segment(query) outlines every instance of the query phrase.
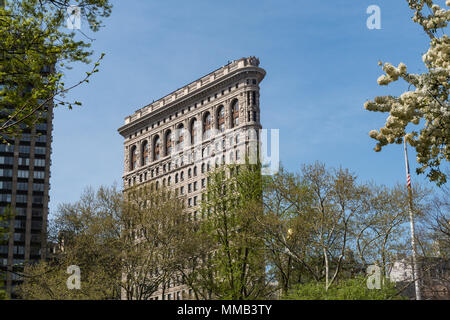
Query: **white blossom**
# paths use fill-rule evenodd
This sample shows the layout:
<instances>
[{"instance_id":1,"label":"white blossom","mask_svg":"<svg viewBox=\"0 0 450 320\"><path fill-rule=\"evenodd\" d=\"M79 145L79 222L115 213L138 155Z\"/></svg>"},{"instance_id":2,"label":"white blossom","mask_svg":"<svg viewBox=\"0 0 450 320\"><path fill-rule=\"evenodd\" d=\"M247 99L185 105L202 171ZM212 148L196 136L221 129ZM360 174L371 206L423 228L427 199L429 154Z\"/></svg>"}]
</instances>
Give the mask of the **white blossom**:
<instances>
[{"instance_id":1,"label":"white blossom","mask_svg":"<svg viewBox=\"0 0 450 320\"><path fill-rule=\"evenodd\" d=\"M368 111L389 112L384 127L379 130L370 130L369 136L378 141L375 147L375 151L381 151L383 146L394 143L401 143L403 139L416 149L418 163L422 166L417 170L419 174L426 172L431 181L435 181L439 184L445 183L447 177L438 169L442 161L450 161L450 106L448 101L450 85L450 38L444 33L450 19L450 10L443 9L431 0L408 0L408 4L414 12L413 21L421 25L423 29L430 39L430 46L426 53L421 57L428 71L422 74L408 74L406 64L401 63L396 67L390 63L377 62L385 73L377 79L378 85L387 85L401 78L409 84L410 91L405 92L398 97L388 96L381 96L375 97L374 101L367 101L364 106ZM420 125L422 122L422 127L417 131L406 132L409 124ZM450 0L446 0L446 5L450 7Z\"/></svg>"}]
</instances>

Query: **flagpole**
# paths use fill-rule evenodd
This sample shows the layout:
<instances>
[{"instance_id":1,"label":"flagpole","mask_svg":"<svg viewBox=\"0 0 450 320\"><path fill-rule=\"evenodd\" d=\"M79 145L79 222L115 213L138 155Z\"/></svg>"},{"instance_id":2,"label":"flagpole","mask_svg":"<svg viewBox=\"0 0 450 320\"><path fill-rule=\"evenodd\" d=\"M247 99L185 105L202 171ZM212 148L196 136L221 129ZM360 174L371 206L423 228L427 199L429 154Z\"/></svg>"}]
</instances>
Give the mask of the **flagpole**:
<instances>
[{"instance_id":1,"label":"flagpole","mask_svg":"<svg viewBox=\"0 0 450 320\"><path fill-rule=\"evenodd\" d=\"M406 138L404 138L404 144L405 162L406 170L407 184L409 203L409 214L411 234L412 257L413 259L413 274L415 286L416 300L422 300L421 293L419 271L417 260L416 244L415 239L415 229L413 211L412 191L411 184L411 178L409 170L409 166L407 150Z\"/></svg>"}]
</instances>

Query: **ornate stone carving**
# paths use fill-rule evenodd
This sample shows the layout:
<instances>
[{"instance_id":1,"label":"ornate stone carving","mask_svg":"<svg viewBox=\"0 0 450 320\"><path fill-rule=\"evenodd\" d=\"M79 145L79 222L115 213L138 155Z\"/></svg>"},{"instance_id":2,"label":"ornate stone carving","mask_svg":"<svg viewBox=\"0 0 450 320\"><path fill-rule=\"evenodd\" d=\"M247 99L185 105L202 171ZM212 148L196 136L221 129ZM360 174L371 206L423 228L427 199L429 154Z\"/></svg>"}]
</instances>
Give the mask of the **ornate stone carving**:
<instances>
[{"instance_id":1,"label":"ornate stone carving","mask_svg":"<svg viewBox=\"0 0 450 320\"><path fill-rule=\"evenodd\" d=\"M250 65L258 67L260 63L260 60L254 56L250 56L252 57L249 57L249 61Z\"/></svg>"}]
</instances>

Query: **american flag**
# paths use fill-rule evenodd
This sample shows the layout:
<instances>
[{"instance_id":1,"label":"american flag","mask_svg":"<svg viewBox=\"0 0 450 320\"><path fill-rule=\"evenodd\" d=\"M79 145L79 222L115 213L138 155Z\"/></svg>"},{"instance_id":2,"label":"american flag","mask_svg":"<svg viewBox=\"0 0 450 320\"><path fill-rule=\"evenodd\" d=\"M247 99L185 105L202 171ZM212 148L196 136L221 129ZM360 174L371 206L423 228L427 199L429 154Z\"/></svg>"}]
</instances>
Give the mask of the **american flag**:
<instances>
[{"instance_id":1,"label":"american flag","mask_svg":"<svg viewBox=\"0 0 450 320\"><path fill-rule=\"evenodd\" d=\"M406 169L407 183L407 188L410 189L411 187L411 178L409 164L407 153L406 140L404 142L405 160Z\"/></svg>"},{"instance_id":2,"label":"american flag","mask_svg":"<svg viewBox=\"0 0 450 320\"><path fill-rule=\"evenodd\" d=\"M409 168L408 167L407 180L407 187L410 188L411 188L411 176L409 172Z\"/></svg>"}]
</instances>

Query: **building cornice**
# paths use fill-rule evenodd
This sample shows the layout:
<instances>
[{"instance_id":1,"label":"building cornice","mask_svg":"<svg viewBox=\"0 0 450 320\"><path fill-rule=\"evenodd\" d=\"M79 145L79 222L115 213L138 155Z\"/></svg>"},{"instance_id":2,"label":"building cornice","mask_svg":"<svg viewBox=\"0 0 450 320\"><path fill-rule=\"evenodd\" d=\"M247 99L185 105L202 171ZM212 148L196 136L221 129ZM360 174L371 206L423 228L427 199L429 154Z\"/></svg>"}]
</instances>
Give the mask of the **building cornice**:
<instances>
[{"instance_id":1,"label":"building cornice","mask_svg":"<svg viewBox=\"0 0 450 320\"><path fill-rule=\"evenodd\" d=\"M258 76L258 83L262 81L266 74L265 70L259 67L259 60L254 57L249 57L236 60L178 89L158 100L138 110L132 115L125 118L125 125L119 128L118 131L124 138L148 124L152 118L155 119L166 113L174 112L178 108L184 106L204 95L213 88L243 74L254 73Z\"/></svg>"}]
</instances>

